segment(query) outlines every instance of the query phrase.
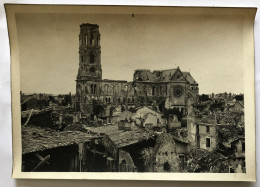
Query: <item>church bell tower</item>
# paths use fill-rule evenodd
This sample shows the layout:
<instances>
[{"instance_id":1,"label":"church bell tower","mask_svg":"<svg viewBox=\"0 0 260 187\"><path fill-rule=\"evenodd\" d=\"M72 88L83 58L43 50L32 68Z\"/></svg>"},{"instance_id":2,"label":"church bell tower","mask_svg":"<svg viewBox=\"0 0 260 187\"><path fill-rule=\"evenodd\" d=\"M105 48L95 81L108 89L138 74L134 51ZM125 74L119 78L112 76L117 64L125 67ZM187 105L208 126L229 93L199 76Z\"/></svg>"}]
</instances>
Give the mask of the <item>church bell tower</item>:
<instances>
[{"instance_id":1,"label":"church bell tower","mask_svg":"<svg viewBox=\"0 0 260 187\"><path fill-rule=\"evenodd\" d=\"M82 24L80 25L79 44L79 67L77 79L91 80L102 80L101 58L100 36L99 30L99 26L95 24L91 24L87 23L88 24Z\"/></svg>"},{"instance_id":2,"label":"church bell tower","mask_svg":"<svg viewBox=\"0 0 260 187\"><path fill-rule=\"evenodd\" d=\"M78 73L76 79L76 110L80 110L82 111L84 107L88 104L91 99L90 96L98 95L98 91L99 85L102 80L101 56L100 38L99 26L96 24L84 23L80 25L79 44L79 64Z\"/></svg>"}]
</instances>

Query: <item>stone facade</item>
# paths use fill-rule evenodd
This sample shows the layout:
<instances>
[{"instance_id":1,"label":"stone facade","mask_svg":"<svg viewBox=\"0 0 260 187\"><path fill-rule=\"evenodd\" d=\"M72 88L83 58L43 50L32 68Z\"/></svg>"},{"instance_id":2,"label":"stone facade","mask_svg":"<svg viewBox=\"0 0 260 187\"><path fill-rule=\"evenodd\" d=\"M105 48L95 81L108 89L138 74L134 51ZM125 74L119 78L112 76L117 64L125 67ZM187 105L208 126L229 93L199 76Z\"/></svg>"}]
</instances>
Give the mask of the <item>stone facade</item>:
<instances>
[{"instance_id":1,"label":"stone facade","mask_svg":"<svg viewBox=\"0 0 260 187\"><path fill-rule=\"evenodd\" d=\"M116 105L120 104L137 106L140 105L151 104L159 100L165 102L165 108L178 108L185 116L187 112L187 98L191 97L195 99L199 92L198 85L189 72L182 72L179 67L175 69L156 71L151 72L150 70L136 70L133 78L133 82L129 82L121 80L110 80L102 79L101 52L99 26L95 24L88 24L80 24L79 45L79 65L78 74L76 80L76 109L84 113L86 113L90 107L93 100L97 100L107 105Z\"/></svg>"}]
</instances>

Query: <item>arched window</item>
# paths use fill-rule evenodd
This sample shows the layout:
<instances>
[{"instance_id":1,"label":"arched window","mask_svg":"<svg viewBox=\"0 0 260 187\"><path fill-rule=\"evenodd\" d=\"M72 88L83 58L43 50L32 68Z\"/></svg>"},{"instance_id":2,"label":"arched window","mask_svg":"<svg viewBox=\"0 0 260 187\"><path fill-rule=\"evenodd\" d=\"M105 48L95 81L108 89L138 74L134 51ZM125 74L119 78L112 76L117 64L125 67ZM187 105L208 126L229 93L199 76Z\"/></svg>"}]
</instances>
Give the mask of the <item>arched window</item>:
<instances>
[{"instance_id":1,"label":"arched window","mask_svg":"<svg viewBox=\"0 0 260 187\"><path fill-rule=\"evenodd\" d=\"M120 96L121 92L121 85L118 85L118 93Z\"/></svg>"},{"instance_id":2,"label":"arched window","mask_svg":"<svg viewBox=\"0 0 260 187\"><path fill-rule=\"evenodd\" d=\"M89 57L90 59L89 58L90 64L96 63L95 62L95 56L94 52L91 52Z\"/></svg>"},{"instance_id":3,"label":"arched window","mask_svg":"<svg viewBox=\"0 0 260 187\"><path fill-rule=\"evenodd\" d=\"M108 86L107 83L104 87L104 94L108 95Z\"/></svg>"},{"instance_id":4,"label":"arched window","mask_svg":"<svg viewBox=\"0 0 260 187\"><path fill-rule=\"evenodd\" d=\"M95 83L94 86L94 94L97 94L97 87Z\"/></svg>"},{"instance_id":5,"label":"arched window","mask_svg":"<svg viewBox=\"0 0 260 187\"><path fill-rule=\"evenodd\" d=\"M91 94L97 94L97 88L96 84L91 84Z\"/></svg>"},{"instance_id":6,"label":"arched window","mask_svg":"<svg viewBox=\"0 0 260 187\"><path fill-rule=\"evenodd\" d=\"M95 73L96 70L95 67L91 67L90 70L91 73Z\"/></svg>"},{"instance_id":7,"label":"arched window","mask_svg":"<svg viewBox=\"0 0 260 187\"><path fill-rule=\"evenodd\" d=\"M87 43L87 36L84 36L84 43L82 43L86 45Z\"/></svg>"},{"instance_id":8,"label":"arched window","mask_svg":"<svg viewBox=\"0 0 260 187\"><path fill-rule=\"evenodd\" d=\"M115 88L112 84L112 95L116 94L115 93Z\"/></svg>"}]
</instances>

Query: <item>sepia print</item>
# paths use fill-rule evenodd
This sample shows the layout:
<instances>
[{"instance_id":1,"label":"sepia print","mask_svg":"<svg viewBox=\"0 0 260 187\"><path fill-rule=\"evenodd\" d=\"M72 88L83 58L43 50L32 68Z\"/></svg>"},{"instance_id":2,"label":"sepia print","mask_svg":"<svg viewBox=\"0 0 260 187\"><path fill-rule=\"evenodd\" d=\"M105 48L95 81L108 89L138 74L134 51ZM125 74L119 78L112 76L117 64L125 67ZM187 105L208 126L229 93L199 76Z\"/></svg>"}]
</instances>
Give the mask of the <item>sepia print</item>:
<instances>
[{"instance_id":1,"label":"sepia print","mask_svg":"<svg viewBox=\"0 0 260 187\"><path fill-rule=\"evenodd\" d=\"M245 65L243 35L246 31L243 16L229 15L213 16L201 14L194 15L138 13L130 9L131 13L109 14L100 14L82 13L76 14L54 13L16 13L15 17L19 50L20 92L21 160L20 173L61 172L91 172L166 173L236 173L245 174L250 170L246 152L253 149L247 147L245 132L247 128L245 110L246 104Z\"/></svg>"}]
</instances>

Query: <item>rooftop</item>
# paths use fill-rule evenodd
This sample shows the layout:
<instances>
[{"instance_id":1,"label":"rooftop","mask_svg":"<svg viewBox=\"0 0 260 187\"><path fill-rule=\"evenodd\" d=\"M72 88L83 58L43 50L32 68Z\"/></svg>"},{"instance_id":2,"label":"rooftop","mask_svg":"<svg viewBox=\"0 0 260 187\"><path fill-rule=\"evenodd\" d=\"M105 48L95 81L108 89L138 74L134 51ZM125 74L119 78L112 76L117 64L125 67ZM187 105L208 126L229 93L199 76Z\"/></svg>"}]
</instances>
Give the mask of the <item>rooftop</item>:
<instances>
[{"instance_id":1,"label":"rooftop","mask_svg":"<svg viewBox=\"0 0 260 187\"><path fill-rule=\"evenodd\" d=\"M139 69L135 70L134 77L134 78L136 81L147 82L168 82L173 80L175 74L179 71L181 72L183 77L185 78L183 79L187 81L191 84L197 84L196 82L189 72L184 72L180 71L179 67L175 68L177 69L160 70L156 70L152 72L150 70L144 69Z\"/></svg>"},{"instance_id":2,"label":"rooftop","mask_svg":"<svg viewBox=\"0 0 260 187\"><path fill-rule=\"evenodd\" d=\"M97 136L91 135L83 132L77 131L61 131L63 132L58 131L48 128L41 128L33 126L23 126L22 129L22 154L25 154L34 152L43 151L49 149L60 147L67 146L74 144L89 142L94 138L97 138Z\"/></svg>"},{"instance_id":3,"label":"rooftop","mask_svg":"<svg viewBox=\"0 0 260 187\"><path fill-rule=\"evenodd\" d=\"M150 138L150 134L145 131L145 130L140 128L136 130L128 131L122 130L118 130L118 126L116 125L107 125L109 126L93 127L86 127L90 132L99 134L100 135L107 135L115 145L119 148L120 148L133 144L140 142L144 140L148 140Z\"/></svg>"}]
</instances>

